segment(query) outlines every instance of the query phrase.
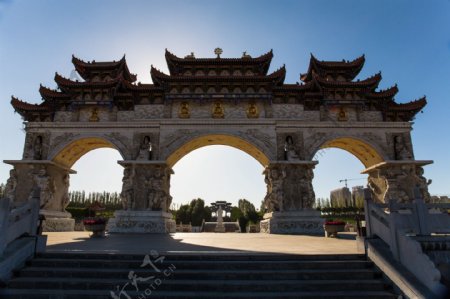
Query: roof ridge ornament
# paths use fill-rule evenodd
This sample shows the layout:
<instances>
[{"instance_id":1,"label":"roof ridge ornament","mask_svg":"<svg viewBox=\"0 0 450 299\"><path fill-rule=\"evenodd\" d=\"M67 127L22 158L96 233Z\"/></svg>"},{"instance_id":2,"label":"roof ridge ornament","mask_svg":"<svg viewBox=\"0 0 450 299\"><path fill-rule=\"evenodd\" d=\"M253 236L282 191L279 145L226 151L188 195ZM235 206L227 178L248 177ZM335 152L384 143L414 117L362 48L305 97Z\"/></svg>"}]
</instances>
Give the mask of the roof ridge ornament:
<instances>
[{"instance_id":1,"label":"roof ridge ornament","mask_svg":"<svg viewBox=\"0 0 450 299\"><path fill-rule=\"evenodd\" d=\"M215 48L214 52L217 56L216 58L220 59L221 58L220 56L223 52L224 51L220 48L218 47L216 48Z\"/></svg>"},{"instance_id":2,"label":"roof ridge ornament","mask_svg":"<svg viewBox=\"0 0 450 299\"><path fill-rule=\"evenodd\" d=\"M251 55L247 54L247 51L244 51L242 55L242 58L252 58Z\"/></svg>"}]
</instances>

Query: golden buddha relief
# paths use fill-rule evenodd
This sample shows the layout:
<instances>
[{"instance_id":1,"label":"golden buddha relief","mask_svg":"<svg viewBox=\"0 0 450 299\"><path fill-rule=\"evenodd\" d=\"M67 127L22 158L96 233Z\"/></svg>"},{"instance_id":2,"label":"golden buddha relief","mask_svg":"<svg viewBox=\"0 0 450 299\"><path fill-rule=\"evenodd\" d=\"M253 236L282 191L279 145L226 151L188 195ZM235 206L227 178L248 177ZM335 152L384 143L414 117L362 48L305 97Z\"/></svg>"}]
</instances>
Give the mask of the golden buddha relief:
<instances>
[{"instance_id":1,"label":"golden buddha relief","mask_svg":"<svg viewBox=\"0 0 450 299\"><path fill-rule=\"evenodd\" d=\"M343 107L341 107L338 113L338 121L348 121L348 117L347 113Z\"/></svg>"},{"instance_id":2,"label":"golden buddha relief","mask_svg":"<svg viewBox=\"0 0 450 299\"><path fill-rule=\"evenodd\" d=\"M90 122L97 122L99 121L98 110L97 108L93 108L91 114L90 118L89 119Z\"/></svg>"},{"instance_id":3,"label":"golden buddha relief","mask_svg":"<svg viewBox=\"0 0 450 299\"><path fill-rule=\"evenodd\" d=\"M255 103L251 103L248 105L247 112L247 117L250 118L258 118L259 116L259 112L256 104Z\"/></svg>"},{"instance_id":4,"label":"golden buddha relief","mask_svg":"<svg viewBox=\"0 0 450 299\"><path fill-rule=\"evenodd\" d=\"M189 103L187 102L183 102L180 104L179 117L180 118L190 118L190 110Z\"/></svg>"},{"instance_id":5,"label":"golden buddha relief","mask_svg":"<svg viewBox=\"0 0 450 299\"><path fill-rule=\"evenodd\" d=\"M212 115L213 118L224 118L224 108L222 103L220 102L215 102L213 106Z\"/></svg>"}]
</instances>

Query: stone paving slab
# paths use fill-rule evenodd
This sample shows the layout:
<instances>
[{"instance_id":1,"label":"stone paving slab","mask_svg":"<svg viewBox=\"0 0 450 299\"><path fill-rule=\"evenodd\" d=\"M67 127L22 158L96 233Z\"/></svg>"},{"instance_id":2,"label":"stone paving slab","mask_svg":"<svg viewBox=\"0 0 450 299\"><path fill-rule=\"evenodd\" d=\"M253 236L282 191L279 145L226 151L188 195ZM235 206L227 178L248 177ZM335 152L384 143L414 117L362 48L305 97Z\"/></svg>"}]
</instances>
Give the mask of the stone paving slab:
<instances>
[{"instance_id":1,"label":"stone paving slab","mask_svg":"<svg viewBox=\"0 0 450 299\"><path fill-rule=\"evenodd\" d=\"M153 250L160 252L172 253L196 253L201 252L206 254L210 252L216 254L222 252L226 254L244 252L267 253L306 254L353 254L358 253L354 234L341 234L336 238L329 238L314 236L260 234L218 233L185 233L163 234L109 234L102 238L90 238L90 232L47 232L48 239L47 246L47 252L78 252L101 253L115 253L146 254Z\"/></svg>"}]
</instances>

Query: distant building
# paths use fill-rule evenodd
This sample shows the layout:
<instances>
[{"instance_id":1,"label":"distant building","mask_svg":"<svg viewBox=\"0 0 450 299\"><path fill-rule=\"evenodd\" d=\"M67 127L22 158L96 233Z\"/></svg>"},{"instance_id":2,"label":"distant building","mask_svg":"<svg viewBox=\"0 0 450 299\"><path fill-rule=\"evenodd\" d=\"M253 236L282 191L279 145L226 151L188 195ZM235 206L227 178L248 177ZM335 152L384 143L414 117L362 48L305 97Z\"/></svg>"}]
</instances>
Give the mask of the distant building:
<instances>
[{"instance_id":1,"label":"distant building","mask_svg":"<svg viewBox=\"0 0 450 299\"><path fill-rule=\"evenodd\" d=\"M364 193L365 187L363 186L355 186L353 187L352 188L352 200L353 206L360 208L364 207Z\"/></svg>"},{"instance_id":2,"label":"distant building","mask_svg":"<svg viewBox=\"0 0 450 299\"><path fill-rule=\"evenodd\" d=\"M352 195L350 191L347 187L343 187L343 188L336 189L331 191L330 194L330 199L331 207L347 207L352 206Z\"/></svg>"}]
</instances>

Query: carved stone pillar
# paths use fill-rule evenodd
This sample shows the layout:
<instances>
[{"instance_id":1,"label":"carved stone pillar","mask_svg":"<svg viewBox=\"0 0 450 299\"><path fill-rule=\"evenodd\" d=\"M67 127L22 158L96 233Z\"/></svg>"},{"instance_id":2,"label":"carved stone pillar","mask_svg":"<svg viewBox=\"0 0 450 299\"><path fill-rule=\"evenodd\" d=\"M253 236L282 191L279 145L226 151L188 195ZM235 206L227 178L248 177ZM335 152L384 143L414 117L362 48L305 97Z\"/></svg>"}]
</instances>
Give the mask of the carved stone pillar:
<instances>
[{"instance_id":1,"label":"carved stone pillar","mask_svg":"<svg viewBox=\"0 0 450 299\"><path fill-rule=\"evenodd\" d=\"M270 163L264 172L267 189L267 193L264 201L267 213L263 216L265 220L261 221L261 232L284 234L323 234L323 221L320 217L320 212L313 209L313 205L315 201L315 196L312 184L313 174L313 170L317 162L307 161L278 161Z\"/></svg>"},{"instance_id":2,"label":"carved stone pillar","mask_svg":"<svg viewBox=\"0 0 450 299\"><path fill-rule=\"evenodd\" d=\"M3 162L15 166L8 181L8 196L15 206L19 206L31 198L39 198L40 202L40 215L46 216L42 226L44 231L74 231L75 220L71 218L71 214L65 211L69 201L69 188L70 174L77 173L74 171L47 160L9 160Z\"/></svg>"},{"instance_id":3,"label":"carved stone pillar","mask_svg":"<svg viewBox=\"0 0 450 299\"><path fill-rule=\"evenodd\" d=\"M113 218L108 221L108 231L115 233L167 233L175 231L175 223L169 210L172 199L170 195L170 177L173 172L171 168L163 161L122 161L118 162L124 167L124 175L121 196L123 204L123 210L116 211Z\"/></svg>"},{"instance_id":4,"label":"carved stone pillar","mask_svg":"<svg viewBox=\"0 0 450 299\"><path fill-rule=\"evenodd\" d=\"M414 199L414 190L417 188L424 202L430 202L430 195L428 191L428 186L431 182L431 180L427 180L423 175L423 166L431 163L434 161L396 160L394 161L386 161L368 168L361 173L369 174L368 181L368 185L371 190L373 200L380 203L387 203L391 201L398 203L403 203L412 202Z\"/></svg>"}]
</instances>

